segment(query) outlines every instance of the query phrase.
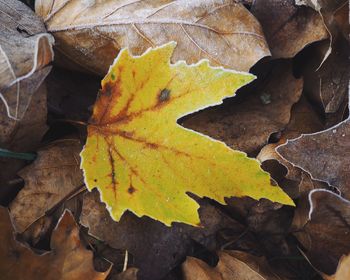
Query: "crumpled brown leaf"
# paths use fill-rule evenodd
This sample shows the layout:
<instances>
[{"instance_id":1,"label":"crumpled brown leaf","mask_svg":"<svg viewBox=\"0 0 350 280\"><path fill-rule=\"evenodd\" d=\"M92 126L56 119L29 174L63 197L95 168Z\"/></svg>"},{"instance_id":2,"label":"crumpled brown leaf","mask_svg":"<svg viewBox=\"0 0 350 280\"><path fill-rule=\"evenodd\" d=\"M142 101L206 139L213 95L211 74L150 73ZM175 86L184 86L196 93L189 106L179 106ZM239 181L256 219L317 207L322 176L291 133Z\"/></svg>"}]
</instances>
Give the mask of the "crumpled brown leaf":
<instances>
[{"instance_id":1,"label":"crumpled brown leaf","mask_svg":"<svg viewBox=\"0 0 350 280\"><path fill-rule=\"evenodd\" d=\"M62 280L82 279L93 280L105 280L109 272L95 272L92 260L93 256L92 252L85 249L79 238L79 230L69 210L64 213L52 235L51 240L51 251L39 256L22 244L18 243L14 238L10 218L8 212L5 208L0 207L0 274L2 279L11 280L30 280L39 279Z\"/></svg>"},{"instance_id":2,"label":"crumpled brown leaf","mask_svg":"<svg viewBox=\"0 0 350 280\"><path fill-rule=\"evenodd\" d=\"M324 181L330 185L338 188L344 197L348 199L350 198L350 179L349 175L350 165L350 143L349 139L350 131L350 117L344 121L326 130L310 134L305 134L293 140L288 140L286 144L279 146L276 150L285 160L311 174L313 179Z\"/></svg>"},{"instance_id":3,"label":"crumpled brown leaf","mask_svg":"<svg viewBox=\"0 0 350 280\"><path fill-rule=\"evenodd\" d=\"M218 251L219 261L216 267L211 267L201 260L191 257L187 257L186 261L182 264L182 268L185 280L229 280L233 279L248 280L260 280L264 279L275 280L283 280L274 273L264 257L257 257L241 251Z\"/></svg>"},{"instance_id":4,"label":"crumpled brown leaf","mask_svg":"<svg viewBox=\"0 0 350 280\"><path fill-rule=\"evenodd\" d=\"M104 204L100 202L99 193L95 190L84 195L83 207L80 219L80 223L89 228L89 234L100 240L107 242L111 247L118 249L127 249L134 257L134 263L139 270L138 279L162 279L168 272L179 264L188 253L191 246L192 239L206 247L214 250L217 245L211 243L215 242L215 233L224 228L234 228L238 230L244 231L244 227L239 224L225 215L219 210L209 204L202 203L199 213L203 225L203 229L175 223L171 227L167 227L160 223L147 217L138 218L129 212L123 215L120 222L113 221L108 212Z\"/></svg>"},{"instance_id":5,"label":"crumpled brown leaf","mask_svg":"<svg viewBox=\"0 0 350 280\"><path fill-rule=\"evenodd\" d=\"M251 154L260 150L267 142L271 134L282 130L288 123L290 119L290 112L293 104L297 102L301 95L303 87L303 80L294 78L292 71L292 63L289 61L277 63L273 66L268 79L250 93L243 96L243 100L226 106L222 106L201 112L190 117L183 122L182 125L224 142L231 147L245 152Z\"/></svg>"},{"instance_id":6,"label":"crumpled brown leaf","mask_svg":"<svg viewBox=\"0 0 350 280\"><path fill-rule=\"evenodd\" d=\"M50 209L72 192L83 185L83 175L79 167L80 163L80 159L79 154L82 148L79 140L73 139L67 139L58 141L38 151L38 157L34 162L20 171L19 174L25 181L25 186L18 194L14 200L10 205L11 215L13 219L14 225L17 232L22 232L32 223L44 215L46 211Z\"/></svg>"},{"instance_id":7,"label":"crumpled brown leaf","mask_svg":"<svg viewBox=\"0 0 350 280\"><path fill-rule=\"evenodd\" d=\"M173 57L173 62L185 60L189 63L194 63L203 58L209 59L212 65L221 65L233 69L246 71L260 59L270 54L269 50L259 23L243 5L233 0L185 0L125 1L121 0L111 1L90 1L40 0L36 2L36 11L43 19L48 30L54 35L57 42L57 48L66 61L72 61L79 66L74 68L95 73L101 76L106 74L109 67L121 48L128 47L134 55L140 55L150 47L154 47L170 41L176 41L177 45Z\"/></svg>"},{"instance_id":8,"label":"crumpled brown leaf","mask_svg":"<svg viewBox=\"0 0 350 280\"><path fill-rule=\"evenodd\" d=\"M24 4L18 1L14 1L0 0L0 11L3 15L0 19L0 30L1 34L0 51L0 98L5 105L8 116L14 119L21 119L26 111L32 97L44 80L51 68L46 66L53 60L53 53L52 46L54 41L52 36L46 32L44 25L36 15Z\"/></svg>"},{"instance_id":9,"label":"crumpled brown leaf","mask_svg":"<svg viewBox=\"0 0 350 280\"><path fill-rule=\"evenodd\" d=\"M340 37L333 43L333 51L319 69L317 69L323 58L328 50L329 45L328 42L323 42L316 46L310 52L305 53L305 57L311 58L303 68L303 74L305 81L305 89L312 98L322 106L326 114L335 113L339 110L347 95L348 89L348 82L350 78L350 65L349 60L350 50L348 42L344 38Z\"/></svg>"},{"instance_id":10,"label":"crumpled brown leaf","mask_svg":"<svg viewBox=\"0 0 350 280\"><path fill-rule=\"evenodd\" d=\"M295 6L295 0L281 0L277 1L273 0L257 0L253 2L251 11L258 19L262 26L273 57L274 58L288 58L293 57L306 46L314 42L328 38L328 33L323 23L321 16L310 8Z\"/></svg>"},{"instance_id":11,"label":"crumpled brown leaf","mask_svg":"<svg viewBox=\"0 0 350 280\"><path fill-rule=\"evenodd\" d=\"M276 180L281 187L293 198L297 198L302 193L315 188L322 188L322 182L312 180L309 175L298 167L294 166L278 154L275 149L286 142L287 139L292 139L298 137L304 133L313 133L324 129L324 126L320 117L304 96L302 96L298 103L293 106L291 113L291 117L289 122L285 129L281 133L278 142L269 144L263 147L257 156L257 158L262 164L263 169L267 171L271 174L272 178Z\"/></svg>"},{"instance_id":12,"label":"crumpled brown leaf","mask_svg":"<svg viewBox=\"0 0 350 280\"><path fill-rule=\"evenodd\" d=\"M21 120L13 120L7 116L6 108L4 103L0 101L0 147L16 152L30 152L35 151L38 147L44 134L47 130L46 120L47 116L46 94L46 88L43 83L33 95L32 99L26 112ZM9 201L9 197L12 198L19 190L11 182L16 181L16 174L26 163L24 160L5 158L0 158L0 182L1 186L0 191L0 204L7 205Z\"/></svg>"},{"instance_id":13,"label":"crumpled brown leaf","mask_svg":"<svg viewBox=\"0 0 350 280\"><path fill-rule=\"evenodd\" d=\"M321 189L314 189L300 201L295 214L292 226L292 231L302 245L302 249L314 267L323 272L329 275L334 273L341 256L350 252L350 237L349 233L350 215L350 201L349 201L330 191Z\"/></svg>"}]
</instances>

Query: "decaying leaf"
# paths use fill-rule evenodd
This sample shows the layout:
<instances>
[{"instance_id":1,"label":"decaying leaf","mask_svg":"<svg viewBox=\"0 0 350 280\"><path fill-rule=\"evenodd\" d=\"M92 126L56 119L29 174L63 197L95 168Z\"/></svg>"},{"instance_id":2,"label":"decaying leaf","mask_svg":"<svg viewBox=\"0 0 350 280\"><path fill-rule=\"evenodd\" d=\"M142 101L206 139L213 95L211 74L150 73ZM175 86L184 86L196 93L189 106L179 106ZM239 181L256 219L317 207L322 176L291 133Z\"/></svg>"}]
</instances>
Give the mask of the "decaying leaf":
<instances>
[{"instance_id":1,"label":"decaying leaf","mask_svg":"<svg viewBox=\"0 0 350 280\"><path fill-rule=\"evenodd\" d=\"M211 250L215 250L217 244L215 244L215 233L223 229L232 228L239 232L243 232L245 228L225 215L218 209L208 204L202 203L199 212L202 222L203 229L175 223L172 227L167 227L159 222L153 220L146 217L138 218L134 215L128 212L121 218L120 222L114 222L110 216L104 204L100 202L99 192L95 190L84 195L83 206L80 219L80 223L89 229L89 234L100 240L107 242L111 247L118 249L126 249L134 256L134 263L140 270L138 274L139 279L163 279L167 273L181 263L191 249L192 239Z\"/></svg>"},{"instance_id":2,"label":"decaying leaf","mask_svg":"<svg viewBox=\"0 0 350 280\"><path fill-rule=\"evenodd\" d=\"M53 42L53 37L47 33L43 24L37 16L24 4L18 1L0 0L0 11L2 15L0 19L0 30L1 34L0 51L0 98L5 105L8 116L14 119L21 119L26 111L32 97L50 71L50 67L46 67L53 59L53 52L52 48Z\"/></svg>"},{"instance_id":3,"label":"decaying leaf","mask_svg":"<svg viewBox=\"0 0 350 280\"><path fill-rule=\"evenodd\" d=\"M321 16L310 8L295 6L295 0L281 0L277 1L273 0L257 0L253 2L252 8L252 12L258 19L262 26L273 57L276 58L289 58L294 56L306 46L316 41L319 41L328 38L328 33L325 27Z\"/></svg>"},{"instance_id":4,"label":"decaying leaf","mask_svg":"<svg viewBox=\"0 0 350 280\"><path fill-rule=\"evenodd\" d=\"M247 94L242 101L233 104L229 106L222 106L209 111L200 112L184 121L182 125L222 141L232 148L240 150L250 154L255 153L261 149L268 141L271 134L283 130L290 120L290 112L293 104L297 102L301 95L303 87L303 80L294 78L292 72L292 66L291 62L281 62L274 65L270 72L268 79L254 89L252 94Z\"/></svg>"},{"instance_id":5,"label":"decaying leaf","mask_svg":"<svg viewBox=\"0 0 350 280\"><path fill-rule=\"evenodd\" d=\"M92 257L93 258L92 252L85 249L79 238L79 229L70 212L66 211L59 222L51 237L51 251L41 255L38 255L22 244L18 243L14 238L11 222L8 212L5 208L0 208L0 274L2 279L11 280L30 280L39 279L66 280L77 279L100 280L106 279L108 272L96 272L93 267Z\"/></svg>"},{"instance_id":6,"label":"decaying leaf","mask_svg":"<svg viewBox=\"0 0 350 280\"><path fill-rule=\"evenodd\" d=\"M350 215L350 201L349 201L330 191L321 189L316 189L311 191L305 199L300 202L296 210L295 216L293 221L292 230L302 245L302 249L312 264L319 270L329 275L334 273L341 256L350 252L350 237L349 233Z\"/></svg>"},{"instance_id":7,"label":"decaying leaf","mask_svg":"<svg viewBox=\"0 0 350 280\"><path fill-rule=\"evenodd\" d=\"M244 252L236 251L221 251L218 253L219 257L219 262L215 268L211 267L204 262L196 258L188 257L182 266L185 280L196 280L200 279L205 280L229 280L233 279L248 280L260 280L264 279L275 280L283 280L279 276L275 275L272 271L264 257L257 257Z\"/></svg>"},{"instance_id":8,"label":"decaying leaf","mask_svg":"<svg viewBox=\"0 0 350 280\"><path fill-rule=\"evenodd\" d=\"M322 275L325 280L339 280L350 279L350 255L344 256L346 255L342 256L339 262L336 273L335 274L331 276L326 275Z\"/></svg>"},{"instance_id":9,"label":"decaying leaf","mask_svg":"<svg viewBox=\"0 0 350 280\"><path fill-rule=\"evenodd\" d=\"M38 158L30 165L21 170L18 174L25 180L25 186L18 194L10 206L11 213L16 231L22 232L32 223L44 215L46 211L54 207L56 203L63 199L73 191L83 184L83 175L79 168L80 161L79 154L81 150L81 145L78 140L73 139L69 139L56 142L38 151Z\"/></svg>"},{"instance_id":10,"label":"decaying leaf","mask_svg":"<svg viewBox=\"0 0 350 280\"><path fill-rule=\"evenodd\" d=\"M57 48L66 60L74 62L80 68L104 76L115 57L122 48L128 47L134 55L140 55L150 47L155 47L172 40L177 42L178 46L174 53L173 61L185 60L189 63L194 63L203 58L209 59L212 65L222 65L228 68L246 71L260 59L270 54L269 50L259 23L243 5L233 0L182 0L178 1L170 0L140 1L129 0L103 1L93 1L39 0L36 4L36 11L43 19L49 31L54 35L57 42Z\"/></svg>"},{"instance_id":11,"label":"decaying leaf","mask_svg":"<svg viewBox=\"0 0 350 280\"><path fill-rule=\"evenodd\" d=\"M0 147L16 152L31 152L36 150L44 134L47 130L46 120L47 116L46 93L46 89L43 83L33 95L28 108L21 120L14 120L8 117L5 104L0 101ZM0 191L0 204L6 204L7 206L9 196L12 198L16 191L14 186L9 183L16 179L16 174L27 162L18 159L0 158L0 182L1 186Z\"/></svg>"},{"instance_id":12,"label":"decaying leaf","mask_svg":"<svg viewBox=\"0 0 350 280\"><path fill-rule=\"evenodd\" d=\"M337 112L345 100L348 92L348 82L350 78L350 67L349 60L350 50L348 42L344 38L340 37L333 44L333 51L319 69L318 68L320 63L326 54L329 46L328 42L323 42L304 55L310 58L303 69L303 73L305 81L305 89L312 97L315 101L321 103L321 104L326 114Z\"/></svg>"},{"instance_id":13,"label":"decaying leaf","mask_svg":"<svg viewBox=\"0 0 350 280\"><path fill-rule=\"evenodd\" d=\"M185 193L191 192L200 197L210 197L224 204L224 197L235 196L249 196L256 199L267 198L276 202L293 205L292 201L280 188L271 186L269 175L261 170L256 160L247 158L244 153L232 150L223 143L182 127L176 123L177 119L204 107L221 103L224 98L232 96L237 89L254 79L252 75L209 66L209 62L205 60L191 66L182 61L171 65L170 58L175 47L175 43L169 43L158 48L152 49L140 57L133 57L126 49L121 52L102 83L102 88L96 101L88 130L88 138L84 149L81 154L86 186L90 190L96 187L100 190L102 199L114 220L118 221L124 212L129 209L138 216L146 215L169 225L175 221L196 225L200 223L197 211L199 205Z\"/></svg>"},{"instance_id":14,"label":"decaying leaf","mask_svg":"<svg viewBox=\"0 0 350 280\"><path fill-rule=\"evenodd\" d=\"M350 198L350 182L349 178L350 160L350 144L349 140L350 130L350 117L344 121L326 130L310 134L304 134L297 138L292 140L288 140L286 144L282 145L277 148L277 152L285 159L296 166L311 174L313 179L320 180L326 182L330 185L338 188L344 197L348 199Z\"/></svg>"}]
</instances>

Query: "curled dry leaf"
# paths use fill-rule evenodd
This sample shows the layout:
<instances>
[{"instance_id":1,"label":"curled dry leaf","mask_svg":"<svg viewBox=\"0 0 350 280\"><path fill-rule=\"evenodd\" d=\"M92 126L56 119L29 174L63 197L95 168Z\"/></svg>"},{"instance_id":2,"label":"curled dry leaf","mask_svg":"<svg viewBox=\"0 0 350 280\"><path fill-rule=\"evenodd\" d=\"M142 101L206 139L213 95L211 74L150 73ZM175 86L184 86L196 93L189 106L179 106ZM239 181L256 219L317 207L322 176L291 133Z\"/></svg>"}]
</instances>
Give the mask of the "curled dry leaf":
<instances>
[{"instance_id":1,"label":"curled dry leaf","mask_svg":"<svg viewBox=\"0 0 350 280\"><path fill-rule=\"evenodd\" d=\"M350 165L350 142L349 138L350 132L350 118L349 118L335 126L323 131L310 134L304 134L297 138L292 140L288 140L287 143L278 147L277 151L285 160L311 174L313 179L324 181L330 185L338 188L344 197L348 199L350 198L350 179L349 175Z\"/></svg>"},{"instance_id":2,"label":"curled dry leaf","mask_svg":"<svg viewBox=\"0 0 350 280\"><path fill-rule=\"evenodd\" d=\"M13 219L15 230L22 233L29 225L44 215L46 211L50 209L72 192L83 185L83 174L79 168L80 162L79 154L82 147L78 140L64 140L58 141L38 151L38 157L34 162L20 171L19 174L25 181L25 186L10 205L11 215Z\"/></svg>"},{"instance_id":3,"label":"curled dry leaf","mask_svg":"<svg viewBox=\"0 0 350 280\"><path fill-rule=\"evenodd\" d=\"M263 279L276 280L283 280L274 273L264 257L257 257L244 252L236 251L218 251L219 261L216 267L211 267L202 261L192 257L187 257L186 261L182 264L182 268L185 280L196 280L200 279L205 280L229 280L233 279L248 280L259 280Z\"/></svg>"},{"instance_id":4,"label":"curled dry leaf","mask_svg":"<svg viewBox=\"0 0 350 280\"><path fill-rule=\"evenodd\" d=\"M109 271L105 272L96 272L93 267L93 255L91 251L86 250L79 238L79 229L70 212L66 211L60 220L57 227L54 231L51 238L51 251L39 256L29 249L15 240L10 218L8 212L5 208L0 208L0 274L2 279L13 280L33 280L38 279L67 280L76 279L99 280L106 279Z\"/></svg>"},{"instance_id":5,"label":"curled dry leaf","mask_svg":"<svg viewBox=\"0 0 350 280\"><path fill-rule=\"evenodd\" d=\"M0 19L0 30L1 34L0 51L0 98L5 105L8 116L14 119L21 119L26 111L32 97L50 71L50 67L46 67L53 59L53 53L52 46L54 41L52 36L46 33L45 27L38 17L24 4L19 1L0 0L0 11L3 15Z\"/></svg>"},{"instance_id":6,"label":"curled dry leaf","mask_svg":"<svg viewBox=\"0 0 350 280\"><path fill-rule=\"evenodd\" d=\"M341 256L350 252L350 237L349 233L350 215L350 201L346 200L333 192L321 189L315 189L310 192L299 204L296 210L292 226L292 231L302 245L302 249L314 267L323 272L330 275L334 273L339 260Z\"/></svg>"},{"instance_id":7,"label":"curled dry leaf","mask_svg":"<svg viewBox=\"0 0 350 280\"><path fill-rule=\"evenodd\" d=\"M203 203L199 211L200 217L203 224L203 228L198 228L176 223L169 227L146 217L138 218L129 212L124 215L118 223L113 221L108 212L104 204L100 202L99 193L95 190L84 195L83 207L80 219L80 223L89 228L89 234L107 243L114 248L119 249L126 249L134 256L134 264L140 269L138 276L142 279L161 279L171 270L179 264L188 253L191 247L191 238L204 246L214 242L215 235L220 229L229 228L244 231L244 227L228 217L216 208L208 204ZM215 249L215 245L209 249Z\"/></svg>"},{"instance_id":8,"label":"curled dry leaf","mask_svg":"<svg viewBox=\"0 0 350 280\"><path fill-rule=\"evenodd\" d=\"M303 74L305 81L305 89L312 98L317 102L321 104L326 114L335 113L339 110L347 97L348 87L348 82L350 78L350 64L349 62L350 50L348 42L344 38L340 37L333 43L333 51L319 69L318 68L321 61L325 55L329 47L327 42L320 43L307 53L304 55L312 59L308 60L308 64L304 66Z\"/></svg>"},{"instance_id":9,"label":"curled dry leaf","mask_svg":"<svg viewBox=\"0 0 350 280\"><path fill-rule=\"evenodd\" d=\"M46 120L47 116L46 94L46 89L43 83L33 95L28 108L21 120L14 120L8 117L5 104L0 101L0 147L17 152L30 152L36 150L44 134L47 130ZM17 190L11 183L16 179L16 174L27 162L18 159L0 158L0 182L1 186L0 191L0 204L7 205L8 203L8 198L13 196Z\"/></svg>"},{"instance_id":10,"label":"curled dry leaf","mask_svg":"<svg viewBox=\"0 0 350 280\"><path fill-rule=\"evenodd\" d=\"M299 102L293 106L289 123L281 134L278 142L269 144L263 147L256 158L262 163L262 168L271 174L272 178L276 180L281 187L293 198L299 197L300 194L311 189L317 188L321 188L322 182L311 180L310 175L299 168L293 165L283 158L277 153L276 148L285 143L287 139L290 139L298 137L304 133L313 133L322 130L324 126L320 117L304 96L302 96Z\"/></svg>"},{"instance_id":11,"label":"curled dry leaf","mask_svg":"<svg viewBox=\"0 0 350 280\"><path fill-rule=\"evenodd\" d=\"M171 0L137 1L130 0L126 1L93 1L39 0L36 4L36 11L43 19L49 31L54 35L57 42L57 48L64 58L74 62L80 70L91 71L101 76L106 74L115 57L122 48L128 47L134 55L140 55L149 48L158 46L172 40L177 42L178 46L174 52L173 61L184 60L188 63L194 63L203 58L209 59L212 65L222 65L232 69L246 71L260 59L270 54L269 50L259 23L243 5L233 0L185 0L175 1Z\"/></svg>"},{"instance_id":12,"label":"curled dry leaf","mask_svg":"<svg viewBox=\"0 0 350 280\"><path fill-rule=\"evenodd\" d=\"M295 0L282 0L278 1L272 0L257 0L253 2L251 11L256 17L262 25L267 41L270 47L273 58L289 58L293 57L306 46L316 41L319 41L328 38L328 33L323 23L322 17L316 12L310 8L295 6Z\"/></svg>"},{"instance_id":13,"label":"curled dry leaf","mask_svg":"<svg viewBox=\"0 0 350 280\"><path fill-rule=\"evenodd\" d=\"M267 143L271 134L283 130L290 120L290 112L293 104L297 102L301 95L303 87L303 80L294 78L292 71L292 66L291 62L281 62L274 65L267 81L263 81L263 84L259 86L255 89L242 100L228 106L224 106L201 112L191 116L182 123L184 126L200 132L222 141L232 148L240 150L250 154L257 152Z\"/></svg>"}]
</instances>

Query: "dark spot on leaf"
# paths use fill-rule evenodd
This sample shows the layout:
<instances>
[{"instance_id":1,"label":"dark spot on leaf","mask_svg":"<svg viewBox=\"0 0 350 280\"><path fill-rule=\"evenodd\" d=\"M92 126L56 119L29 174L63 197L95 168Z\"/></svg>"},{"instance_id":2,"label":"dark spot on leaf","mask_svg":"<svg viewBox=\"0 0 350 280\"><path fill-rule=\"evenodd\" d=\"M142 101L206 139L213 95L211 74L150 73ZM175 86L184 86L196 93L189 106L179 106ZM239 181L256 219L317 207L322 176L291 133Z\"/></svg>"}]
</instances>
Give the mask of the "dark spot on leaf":
<instances>
[{"instance_id":1,"label":"dark spot on leaf","mask_svg":"<svg viewBox=\"0 0 350 280\"><path fill-rule=\"evenodd\" d=\"M165 88L161 90L159 94L158 98L160 102L164 102L168 100L169 100L170 96L171 90L170 90L166 88Z\"/></svg>"},{"instance_id":2,"label":"dark spot on leaf","mask_svg":"<svg viewBox=\"0 0 350 280\"><path fill-rule=\"evenodd\" d=\"M94 182L97 182L99 180L95 179L94 178Z\"/></svg>"},{"instance_id":3,"label":"dark spot on leaf","mask_svg":"<svg viewBox=\"0 0 350 280\"><path fill-rule=\"evenodd\" d=\"M136 190L131 184L129 188L128 187L128 192L129 194L133 194Z\"/></svg>"}]
</instances>

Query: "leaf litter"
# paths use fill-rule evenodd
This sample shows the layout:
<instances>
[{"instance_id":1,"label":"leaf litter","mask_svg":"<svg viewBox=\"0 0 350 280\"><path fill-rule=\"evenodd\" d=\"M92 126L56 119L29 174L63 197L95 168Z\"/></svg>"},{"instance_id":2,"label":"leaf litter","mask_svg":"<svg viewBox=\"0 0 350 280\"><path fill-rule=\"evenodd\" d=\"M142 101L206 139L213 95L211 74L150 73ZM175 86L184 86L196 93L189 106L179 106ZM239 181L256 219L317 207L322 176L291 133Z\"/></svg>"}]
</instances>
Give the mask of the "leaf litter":
<instances>
[{"instance_id":1,"label":"leaf litter","mask_svg":"<svg viewBox=\"0 0 350 280\"><path fill-rule=\"evenodd\" d=\"M0 236L0 278L11 279L69 279L144 279L148 280L203 279L347 279L349 256L349 202L347 153L349 38L348 1L218 1L174 1L170 0L140 1L65 1L59 0L35 1L36 16L30 8L34 8L34 1L0 1L1 19L0 37L2 76L0 88L3 98L0 107L0 152L0 175ZM261 168L271 175L270 189L278 186L294 200L296 207L284 206L266 199L255 200L247 197L232 197L235 189L214 196L217 201L189 191L183 195L197 206L194 212L201 221L196 227L175 221L169 226L146 216L139 217L127 210L117 222L112 219L97 190L88 192L83 180L83 172L79 168L79 156L86 139L101 81L120 51L127 46L132 55L141 55L150 47L158 47L171 41L178 41L170 63L185 60L188 65L206 58L211 66L222 66L228 69L251 72L257 79L238 90L234 98L227 98L222 103L179 119L178 124L221 141L234 150L242 151L261 162ZM161 87L159 91L159 103L168 103L176 92L172 87ZM31 161L15 158L16 153L23 153L37 159ZM141 165L153 172L158 168L148 160ZM208 191L212 177L208 177L199 184ZM181 164L180 157L173 157L172 163L177 169ZM217 174L226 174L234 167L229 166ZM157 142L166 138L155 131ZM205 156L209 155L207 146L201 153ZM162 201L151 199L154 207ZM177 211L189 219L187 211ZM199 173L189 178L199 178Z\"/></svg>"}]
</instances>

